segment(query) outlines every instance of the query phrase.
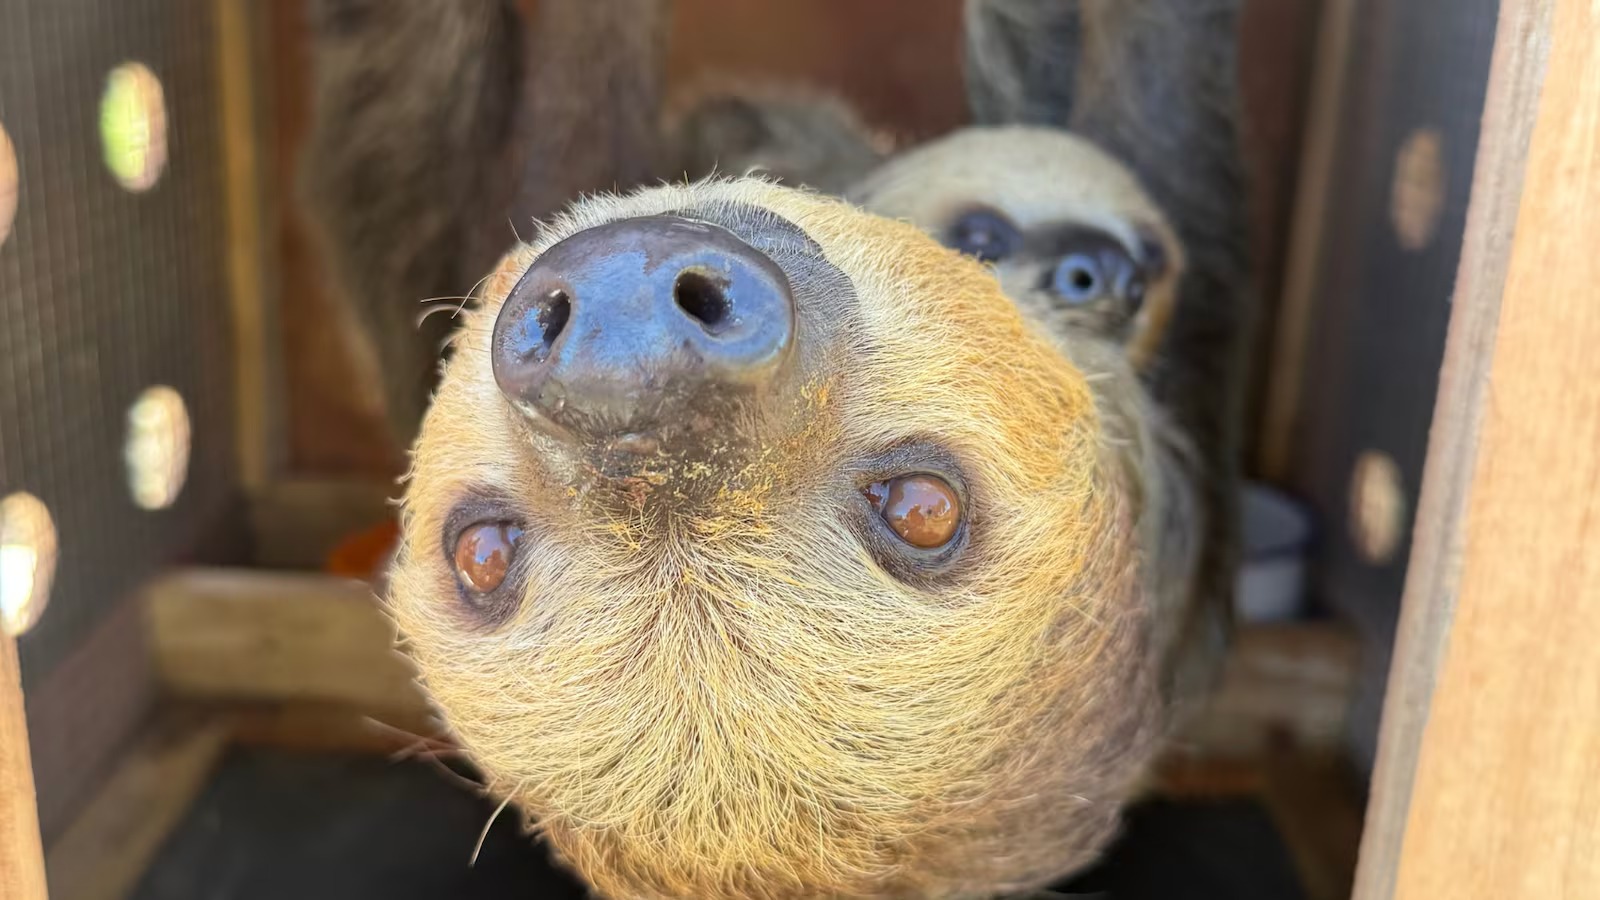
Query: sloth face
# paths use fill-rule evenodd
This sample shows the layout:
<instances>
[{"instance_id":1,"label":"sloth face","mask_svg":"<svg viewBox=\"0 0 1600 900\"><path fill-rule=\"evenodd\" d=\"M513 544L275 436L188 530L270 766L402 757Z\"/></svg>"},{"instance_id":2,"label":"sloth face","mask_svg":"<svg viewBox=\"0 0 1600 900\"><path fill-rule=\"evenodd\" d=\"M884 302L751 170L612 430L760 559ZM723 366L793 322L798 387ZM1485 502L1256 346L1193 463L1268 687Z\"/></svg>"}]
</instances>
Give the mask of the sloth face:
<instances>
[{"instance_id":1,"label":"sloth face","mask_svg":"<svg viewBox=\"0 0 1600 900\"><path fill-rule=\"evenodd\" d=\"M1105 215L1071 222L1002 190L981 210L957 201L910 215L942 226L953 251L918 229L817 195L749 180L701 183L588 201L504 260L464 325L416 449L391 603L427 688L498 794L512 799L602 894L633 897L949 896L1040 884L1087 861L1114 831L1117 810L1150 757L1161 719L1138 559L1138 496L1084 374L1001 286L1013 270L1035 280L1080 257L1061 290L1099 293L1093 304L1130 306L1142 277L1143 313L1165 285L1139 267L1138 227ZM888 209L898 204L894 180L873 196ZM1000 281L972 256L1000 265Z\"/></svg>"},{"instance_id":2,"label":"sloth face","mask_svg":"<svg viewBox=\"0 0 1600 900\"><path fill-rule=\"evenodd\" d=\"M1054 129L1016 127L966 130L908 152L877 170L850 193L851 198L878 214L912 221L953 249L993 266L1007 294L1053 332L1109 339L1126 347L1136 366L1149 362L1171 309L1182 264L1181 249L1174 232L1129 171L1085 141Z\"/></svg>"}]
</instances>

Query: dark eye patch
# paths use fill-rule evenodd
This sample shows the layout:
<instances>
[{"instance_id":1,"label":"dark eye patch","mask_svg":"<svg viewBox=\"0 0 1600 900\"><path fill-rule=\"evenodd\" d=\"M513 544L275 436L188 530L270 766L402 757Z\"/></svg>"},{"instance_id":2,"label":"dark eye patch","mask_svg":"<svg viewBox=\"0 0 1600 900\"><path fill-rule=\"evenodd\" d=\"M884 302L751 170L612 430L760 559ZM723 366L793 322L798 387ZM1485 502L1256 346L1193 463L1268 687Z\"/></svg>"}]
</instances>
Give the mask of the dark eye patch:
<instances>
[{"instance_id":1,"label":"dark eye patch","mask_svg":"<svg viewBox=\"0 0 1600 900\"><path fill-rule=\"evenodd\" d=\"M998 262L1013 256L1022 249L1024 242L1021 230L1000 212L985 207L963 213L946 229L943 242L954 250L988 263Z\"/></svg>"},{"instance_id":2,"label":"dark eye patch","mask_svg":"<svg viewBox=\"0 0 1600 900\"><path fill-rule=\"evenodd\" d=\"M1074 223L1032 230L1028 236L1028 256L1047 261L1039 287L1069 306L1078 306L1108 300L1116 302L1125 316L1135 315L1142 304L1151 272L1150 268L1113 235L1095 227ZM1164 267L1165 259L1157 259L1157 267Z\"/></svg>"}]
</instances>

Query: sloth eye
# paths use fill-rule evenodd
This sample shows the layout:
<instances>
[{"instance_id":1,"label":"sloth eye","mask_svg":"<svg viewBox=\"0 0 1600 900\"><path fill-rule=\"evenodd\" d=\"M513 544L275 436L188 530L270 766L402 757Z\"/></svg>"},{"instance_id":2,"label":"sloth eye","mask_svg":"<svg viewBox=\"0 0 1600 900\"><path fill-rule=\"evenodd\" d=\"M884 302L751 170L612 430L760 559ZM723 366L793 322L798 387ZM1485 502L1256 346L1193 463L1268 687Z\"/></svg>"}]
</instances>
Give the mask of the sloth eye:
<instances>
[{"instance_id":1,"label":"sloth eye","mask_svg":"<svg viewBox=\"0 0 1600 900\"><path fill-rule=\"evenodd\" d=\"M998 262L1014 254L1021 248L1022 234L1016 226L1000 213L989 210L976 210L963 215L952 224L948 230L945 243L953 249L987 263Z\"/></svg>"},{"instance_id":2,"label":"sloth eye","mask_svg":"<svg viewBox=\"0 0 1600 900\"><path fill-rule=\"evenodd\" d=\"M518 541L522 535L521 527L511 522L480 522L467 527L457 539L453 555L458 580L467 590L477 594L489 594L499 588L506 578L515 557Z\"/></svg>"},{"instance_id":3,"label":"sloth eye","mask_svg":"<svg viewBox=\"0 0 1600 900\"><path fill-rule=\"evenodd\" d=\"M950 543L958 533L962 520L960 499L954 488L944 480L932 475L918 474L875 483L867 487L864 492L874 510L901 540L918 549L937 549Z\"/></svg>"},{"instance_id":4,"label":"sloth eye","mask_svg":"<svg viewBox=\"0 0 1600 900\"><path fill-rule=\"evenodd\" d=\"M1128 306L1130 313L1136 311L1143 301L1146 285L1140 266L1124 248L1110 238L1085 239L1081 248L1068 253L1045 277L1045 288L1070 305L1080 305L1104 297L1115 297Z\"/></svg>"}]
</instances>

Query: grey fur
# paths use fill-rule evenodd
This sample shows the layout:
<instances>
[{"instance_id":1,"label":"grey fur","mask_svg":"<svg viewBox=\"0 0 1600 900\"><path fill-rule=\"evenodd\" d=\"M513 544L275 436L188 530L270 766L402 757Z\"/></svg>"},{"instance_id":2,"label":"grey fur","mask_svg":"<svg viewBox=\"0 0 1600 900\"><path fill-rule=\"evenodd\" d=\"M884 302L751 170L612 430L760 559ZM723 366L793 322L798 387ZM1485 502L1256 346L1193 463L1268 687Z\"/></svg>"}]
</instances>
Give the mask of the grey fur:
<instances>
[{"instance_id":1,"label":"grey fur","mask_svg":"<svg viewBox=\"0 0 1600 900\"><path fill-rule=\"evenodd\" d=\"M314 35L316 114L301 169L300 194L322 236L336 287L377 351L391 420L398 440L408 442L422 416L449 321L435 316L419 333L418 318L425 298L466 293L483 265L469 256L470 235L484 212L478 201L491 190L493 160L503 153L512 115L517 52L512 6L495 0L315 0L310 9Z\"/></svg>"},{"instance_id":2,"label":"grey fur","mask_svg":"<svg viewBox=\"0 0 1600 900\"><path fill-rule=\"evenodd\" d=\"M395 439L408 446L422 418L451 322L441 315L417 325L426 298L465 296L513 241L513 229L528 230L581 192L630 188L650 178L658 166L656 134L665 20L665 0L543 0L536 21L526 23L512 0L313 0L314 124L301 164L300 194L318 230L340 294L376 350Z\"/></svg>"},{"instance_id":3,"label":"grey fur","mask_svg":"<svg viewBox=\"0 0 1600 900\"><path fill-rule=\"evenodd\" d=\"M841 194L883 162L886 153L851 107L831 96L789 89L762 89L745 86L725 91L703 92L695 104L671 124L667 144L678 154L675 173L693 180L718 172L731 175L760 173L795 186L805 186L826 193Z\"/></svg>"}]
</instances>

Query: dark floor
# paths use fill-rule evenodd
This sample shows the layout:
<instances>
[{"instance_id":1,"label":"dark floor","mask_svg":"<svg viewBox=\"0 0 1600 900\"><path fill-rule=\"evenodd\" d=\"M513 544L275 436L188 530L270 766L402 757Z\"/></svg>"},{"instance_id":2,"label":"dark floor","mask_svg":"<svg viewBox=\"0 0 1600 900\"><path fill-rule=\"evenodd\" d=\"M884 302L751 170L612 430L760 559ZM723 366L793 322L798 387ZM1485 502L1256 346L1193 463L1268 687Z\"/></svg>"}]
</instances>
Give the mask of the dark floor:
<instances>
[{"instance_id":1,"label":"dark floor","mask_svg":"<svg viewBox=\"0 0 1600 900\"><path fill-rule=\"evenodd\" d=\"M578 883L551 867L542 848L523 840L513 816L504 816L490 830L475 867L467 863L492 808L422 764L391 764L375 758L306 756L242 750L230 756L183 826L175 833L133 895L132 900L489 900L508 898L584 898ZM1157 803L1134 810L1127 835L1101 868L1058 890L1119 900L1302 900L1285 851L1264 812L1249 802L1185 806Z\"/></svg>"}]
</instances>

